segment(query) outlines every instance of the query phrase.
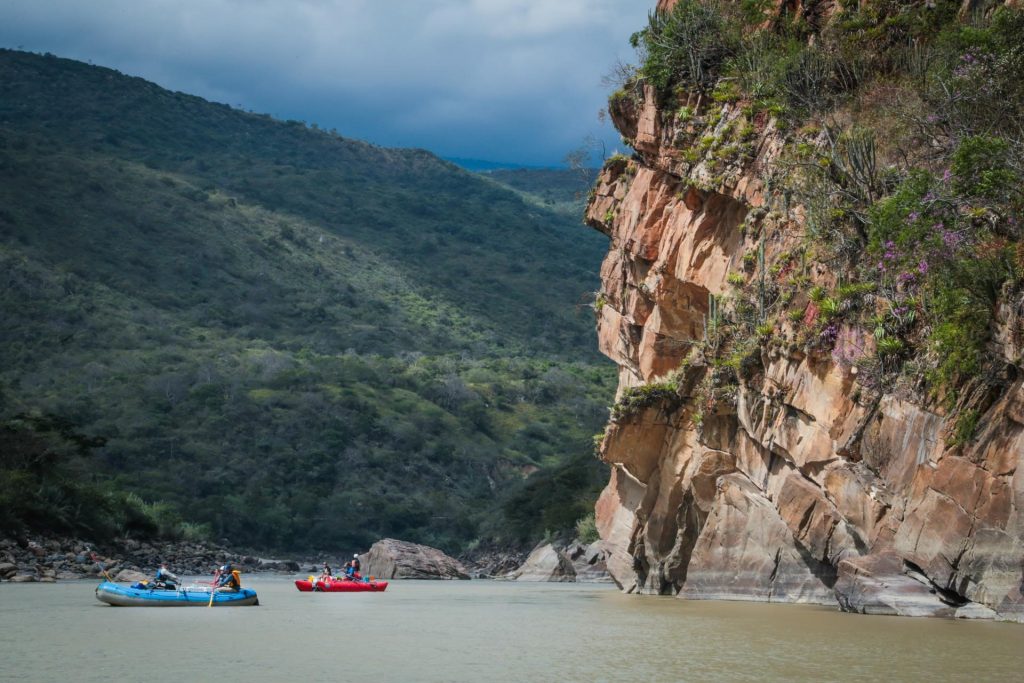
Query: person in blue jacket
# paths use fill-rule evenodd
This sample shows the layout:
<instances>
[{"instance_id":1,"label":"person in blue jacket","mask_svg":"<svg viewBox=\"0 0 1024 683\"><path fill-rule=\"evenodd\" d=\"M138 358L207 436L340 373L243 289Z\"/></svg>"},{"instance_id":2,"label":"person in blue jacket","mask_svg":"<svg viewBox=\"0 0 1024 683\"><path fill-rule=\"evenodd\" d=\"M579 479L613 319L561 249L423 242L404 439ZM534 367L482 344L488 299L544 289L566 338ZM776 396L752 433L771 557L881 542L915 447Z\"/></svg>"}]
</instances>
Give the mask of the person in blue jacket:
<instances>
[{"instance_id":1,"label":"person in blue jacket","mask_svg":"<svg viewBox=\"0 0 1024 683\"><path fill-rule=\"evenodd\" d=\"M180 580L178 576L168 570L166 563L161 563L157 571L154 579L154 583L157 588L174 590L178 587Z\"/></svg>"},{"instance_id":2,"label":"person in blue jacket","mask_svg":"<svg viewBox=\"0 0 1024 683\"><path fill-rule=\"evenodd\" d=\"M352 560L346 564L345 569L346 577L352 580L357 580L361 579L360 570L361 566L358 554L354 554Z\"/></svg>"}]
</instances>

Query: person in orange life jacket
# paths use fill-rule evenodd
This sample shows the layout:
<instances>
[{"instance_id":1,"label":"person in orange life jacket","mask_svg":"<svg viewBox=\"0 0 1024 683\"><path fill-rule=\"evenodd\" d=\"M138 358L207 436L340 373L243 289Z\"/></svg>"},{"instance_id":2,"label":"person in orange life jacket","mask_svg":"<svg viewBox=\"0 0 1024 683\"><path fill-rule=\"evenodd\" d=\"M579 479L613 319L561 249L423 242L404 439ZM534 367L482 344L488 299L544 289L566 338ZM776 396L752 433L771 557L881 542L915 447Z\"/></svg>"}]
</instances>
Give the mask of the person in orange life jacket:
<instances>
[{"instance_id":1,"label":"person in orange life jacket","mask_svg":"<svg viewBox=\"0 0 1024 683\"><path fill-rule=\"evenodd\" d=\"M361 566L358 554L354 554L352 560L348 563L346 565L345 573L347 578L354 580L361 579L360 570Z\"/></svg>"},{"instance_id":2,"label":"person in orange life jacket","mask_svg":"<svg viewBox=\"0 0 1024 683\"><path fill-rule=\"evenodd\" d=\"M219 569L220 574L217 579L216 588L226 588L232 590L237 590L241 588L238 572L232 568L231 564L226 564Z\"/></svg>"}]
</instances>

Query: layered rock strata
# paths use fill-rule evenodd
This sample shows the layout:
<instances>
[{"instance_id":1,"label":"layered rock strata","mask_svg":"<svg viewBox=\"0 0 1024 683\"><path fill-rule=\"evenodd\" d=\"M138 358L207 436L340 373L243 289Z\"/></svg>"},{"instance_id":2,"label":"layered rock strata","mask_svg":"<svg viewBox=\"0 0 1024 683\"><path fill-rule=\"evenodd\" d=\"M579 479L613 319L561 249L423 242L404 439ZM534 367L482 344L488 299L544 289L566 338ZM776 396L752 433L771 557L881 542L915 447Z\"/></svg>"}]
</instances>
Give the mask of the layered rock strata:
<instances>
[{"instance_id":1,"label":"layered rock strata","mask_svg":"<svg viewBox=\"0 0 1024 683\"><path fill-rule=\"evenodd\" d=\"M821 603L863 613L1002 618L1024 622L1024 411L1024 374L1020 371L1023 301L1004 301L997 314L990 378L963 388L960 409L969 405L980 416L973 440L955 446L953 416L892 387L862 384L856 366L795 344L762 344L741 360L735 386L715 386L708 308L729 289L728 274L751 269L748 255L764 245L763 269L780 268L804 235L802 209L768 183L785 138L767 115L747 121L746 154L733 157L701 149L698 140L724 138L743 115L739 106L683 97L666 112L648 87L612 101L613 122L636 150L632 158L614 157L605 166L587 208L587 223L611 238L595 305L600 349L620 367L619 396L672 379L660 393L653 390L611 419L600 447L600 457L612 467L611 478L596 506L597 526L609 554L608 569L622 590L707 598ZM809 263L808 282L832 288L839 274Z\"/></svg>"}]
</instances>

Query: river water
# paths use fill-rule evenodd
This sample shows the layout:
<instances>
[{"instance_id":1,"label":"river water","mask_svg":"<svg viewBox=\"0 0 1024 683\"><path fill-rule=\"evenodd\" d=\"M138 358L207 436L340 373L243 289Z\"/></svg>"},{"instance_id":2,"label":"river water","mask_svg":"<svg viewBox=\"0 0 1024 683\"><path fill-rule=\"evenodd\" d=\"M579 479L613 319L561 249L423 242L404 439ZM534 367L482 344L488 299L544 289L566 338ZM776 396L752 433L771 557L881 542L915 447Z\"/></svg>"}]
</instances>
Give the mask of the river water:
<instances>
[{"instance_id":1,"label":"river water","mask_svg":"<svg viewBox=\"0 0 1024 683\"><path fill-rule=\"evenodd\" d=\"M259 608L113 608L95 601L92 582L44 584L0 584L0 681L144 681L148 683L207 681L349 681L357 683L392 681L631 681L1024 681L1024 625L849 615L814 606L691 601L651 596L626 596L607 586L490 582L393 582L384 594L302 594L285 578L256 577L245 583L260 592Z\"/></svg>"}]
</instances>

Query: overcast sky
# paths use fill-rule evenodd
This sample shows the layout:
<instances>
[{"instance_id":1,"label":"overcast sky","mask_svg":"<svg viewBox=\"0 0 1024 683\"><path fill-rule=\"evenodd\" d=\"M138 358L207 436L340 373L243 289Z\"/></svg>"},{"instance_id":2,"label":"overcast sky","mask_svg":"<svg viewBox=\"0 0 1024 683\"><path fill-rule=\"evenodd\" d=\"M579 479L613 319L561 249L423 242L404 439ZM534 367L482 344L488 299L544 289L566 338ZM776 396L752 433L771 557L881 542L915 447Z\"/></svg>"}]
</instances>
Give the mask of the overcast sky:
<instances>
[{"instance_id":1,"label":"overcast sky","mask_svg":"<svg viewBox=\"0 0 1024 683\"><path fill-rule=\"evenodd\" d=\"M424 147L442 155L539 165L556 164L589 133L599 135L612 148L619 146L617 134L596 119L608 96L600 82L617 58L632 60L627 36L642 26L655 0L0 0L0 46L47 52L110 67L148 79L165 87L282 118L300 119L383 145Z\"/></svg>"}]
</instances>

